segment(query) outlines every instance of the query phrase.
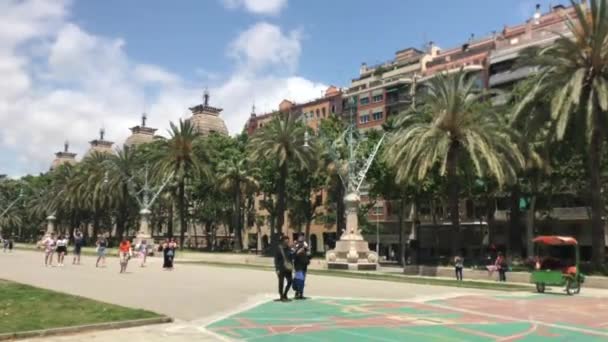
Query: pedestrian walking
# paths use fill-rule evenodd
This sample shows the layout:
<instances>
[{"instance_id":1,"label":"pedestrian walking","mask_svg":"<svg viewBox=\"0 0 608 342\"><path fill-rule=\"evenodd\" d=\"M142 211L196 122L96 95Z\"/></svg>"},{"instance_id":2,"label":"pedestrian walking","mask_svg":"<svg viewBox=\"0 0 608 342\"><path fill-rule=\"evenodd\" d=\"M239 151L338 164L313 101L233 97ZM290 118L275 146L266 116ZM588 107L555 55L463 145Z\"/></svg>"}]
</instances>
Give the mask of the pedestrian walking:
<instances>
[{"instance_id":1,"label":"pedestrian walking","mask_svg":"<svg viewBox=\"0 0 608 342\"><path fill-rule=\"evenodd\" d=\"M495 267L498 271L499 275L499 281L502 282L506 282L506 273L508 270L508 265L506 259L502 253L503 252L498 252L498 255L495 261Z\"/></svg>"},{"instance_id":2,"label":"pedestrian walking","mask_svg":"<svg viewBox=\"0 0 608 342\"><path fill-rule=\"evenodd\" d=\"M59 267L63 267L64 265L63 263L65 256L67 253L68 238L65 236L60 234L57 240L56 241L56 249L58 264Z\"/></svg>"},{"instance_id":3,"label":"pedestrian walking","mask_svg":"<svg viewBox=\"0 0 608 342\"><path fill-rule=\"evenodd\" d=\"M84 239L83 234L79 230L75 230L74 233L74 251L73 264L81 265L80 264L81 254L82 248L84 245Z\"/></svg>"},{"instance_id":4,"label":"pedestrian walking","mask_svg":"<svg viewBox=\"0 0 608 342\"><path fill-rule=\"evenodd\" d=\"M456 256L454 260L455 270L456 279L459 281L462 281L463 279L463 258L460 256Z\"/></svg>"},{"instance_id":5,"label":"pedestrian walking","mask_svg":"<svg viewBox=\"0 0 608 342\"><path fill-rule=\"evenodd\" d=\"M46 237L43 241L42 244L44 249L45 259L45 267L52 266L53 260L53 255L55 251L56 242L55 239L55 235L56 234L52 233Z\"/></svg>"},{"instance_id":6,"label":"pedestrian walking","mask_svg":"<svg viewBox=\"0 0 608 342\"><path fill-rule=\"evenodd\" d=\"M2 244L3 248L3 252L6 253L8 251L9 247L9 238L7 237L0 237L0 241Z\"/></svg>"},{"instance_id":7,"label":"pedestrian walking","mask_svg":"<svg viewBox=\"0 0 608 342\"><path fill-rule=\"evenodd\" d=\"M14 246L14 242L12 238L12 237L9 236L8 241L8 247L9 253L13 253L12 252Z\"/></svg>"},{"instance_id":8,"label":"pedestrian walking","mask_svg":"<svg viewBox=\"0 0 608 342\"><path fill-rule=\"evenodd\" d=\"M120 269L120 273L125 273L131 256L132 251L131 248L131 244L127 237L123 237L118 249L119 249Z\"/></svg>"},{"instance_id":9,"label":"pedestrian walking","mask_svg":"<svg viewBox=\"0 0 608 342\"><path fill-rule=\"evenodd\" d=\"M278 279L278 289L280 297L279 300L285 302L289 301L288 297L288 293L293 281L292 275L293 271L292 252L289 246L289 238L286 236L282 236L279 244L275 253L274 260L275 269ZM285 285L285 280L287 281Z\"/></svg>"},{"instance_id":10,"label":"pedestrian walking","mask_svg":"<svg viewBox=\"0 0 608 342\"><path fill-rule=\"evenodd\" d=\"M295 299L298 300L306 299L304 296L304 291L307 268L310 262L310 249L305 239L305 234L301 233L298 235L298 239L293 250L294 254L294 267L295 273L293 282L293 286L295 293Z\"/></svg>"},{"instance_id":11,"label":"pedestrian walking","mask_svg":"<svg viewBox=\"0 0 608 342\"><path fill-rule=\"evenodd\" d=\"M166 241L163 247L163 254L164 258L163 267L166 270L173 270L173 264L175 256L177 245L175 239L171 238Z\"/></svg>"},{"instance_id":12,"label":"pedestrian walking","mask_svg":"<svg viewBox=\"0 0 608 342\"><path fill-rule=\"evenodd\" d=\"M138 247L139 258L140 257L141 258L141 262L140 267L145 267L145 265L148 253L148 247L147 242L146 240L142 240Z\"/></svg>"},{"instance_id":13,"label":"pedestrian walking","mask_svg":"<svg viewBox=\"0 0 608 342\"><path fill-rule=\"evenodd\" d=\"M98 257L96 263L96 267L99 267L100 260L102 262L102 266L105 266L106 260L106 251L108 244L108 242L104 235L99 235L96 243L97 249L97 253Z\"/></svg>"}]
</instances>

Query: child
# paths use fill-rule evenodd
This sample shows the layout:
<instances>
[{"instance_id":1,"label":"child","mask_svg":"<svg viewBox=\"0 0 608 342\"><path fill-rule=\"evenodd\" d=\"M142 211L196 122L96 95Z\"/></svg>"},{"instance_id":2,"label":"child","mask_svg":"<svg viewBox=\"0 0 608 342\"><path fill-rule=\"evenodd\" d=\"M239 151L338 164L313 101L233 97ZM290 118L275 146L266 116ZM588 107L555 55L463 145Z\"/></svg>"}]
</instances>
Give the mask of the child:
<instances>
[{"instance_id":1,"label":"child","mask_svg":"<svg viewBox=\"0 0 608 342\"><path fill-rule=\"evenodd\" d=\"M147 241L143 239L138 247L139 257L142 258L141 264L140 267L145 267L146 259L147 259L148 249Z\"/></svg>"},{"instance_id":2,"label":"child","mask_svg":"<svg viewBox=\"0 0 608 342\"><path fill-rule=\"evenodd\" d=\"M96 267L99 267L99 262L102 261L102 266L105 266L105 257L106 249L108 244L106 238L102 235L101 234L98 238L96 245L97 245L97 251L98 257L96 263Z\"/></svg>"}]
</instances>

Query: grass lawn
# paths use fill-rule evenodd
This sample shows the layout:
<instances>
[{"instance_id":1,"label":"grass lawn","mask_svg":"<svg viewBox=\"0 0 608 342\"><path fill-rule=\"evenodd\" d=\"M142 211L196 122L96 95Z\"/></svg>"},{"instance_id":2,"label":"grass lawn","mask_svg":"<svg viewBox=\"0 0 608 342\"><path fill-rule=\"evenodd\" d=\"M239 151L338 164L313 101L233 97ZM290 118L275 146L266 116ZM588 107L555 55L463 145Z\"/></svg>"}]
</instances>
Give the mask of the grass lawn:
<instances>
[{"instance_id":1,"label":"grass lawn","mask_svg":"<svg viewBox=\"0 0 608 342\"><path fill-rule=\"evenodd\" d=\"M0 280L0 333L11 333L53 328L141 319L159 317L159 315L145 310L132 309L104 303L80 297L38 288L8 281Z\"/></svg>"}]
</instances>

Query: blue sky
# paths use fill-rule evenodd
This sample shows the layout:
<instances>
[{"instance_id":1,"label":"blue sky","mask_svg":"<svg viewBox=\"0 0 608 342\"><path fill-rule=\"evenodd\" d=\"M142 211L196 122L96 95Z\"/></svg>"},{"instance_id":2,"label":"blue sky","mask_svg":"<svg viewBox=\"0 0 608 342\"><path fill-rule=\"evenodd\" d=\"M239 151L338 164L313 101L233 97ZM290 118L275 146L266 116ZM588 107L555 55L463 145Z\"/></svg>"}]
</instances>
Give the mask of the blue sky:
<instances>
[{"instance_id":1,"label":"blue sky","mask_svg":"<svg viewBox=\"0 0 608 342\"><path fill-rule=\"evenodd\" d=\"M456 45L466 40L470 34L483 35L502 28L504 24L512 25L526 20L533 13L536 3L541 3L543 11L559 1L509 0L466 0L462 1L444 0L427 1L391 0L291 0L279 15L253 15L247 11L227 10L220 0L187 0L173 1L157 0L137 1L106 0L102 1L82 1L75 3L73 18L88 31L107 36L122 37L127 41L126 49L129 55L141 61L162 65L185 77L196 75L195 70L201 69L227 75L232 65L226 61L226 44L242 31L261 20L280 26L285 30L300 30L303 36L298 72L301 76L331 84L345 85L349 78L355 75L361 62L375 63L390 59L396 50L410 46L421 47L425 41L432 40L444 47Z\"/></svg>"},{"instance_id":2,"label":"blue sky","mask_svg":"<svg viewBox=\"0 0 608 342\"><path fill-rule=\"evenodd\" d=\"M203 87L209 87L212 105L224 108L223 116L231 133L240 133L254 103L260 112L275 109L283 98L302 102L319 96L328 85L347 86L351 78L356 77L361 62L373 64L391 59L397 50L412 46L420 48L426 41L432 40L444 48L461 44L472 33L480 37L504 26L524 22L532 15L537 1L547 12L550 0L441 0L431 1L395 0L168 0L0 0L0 73L4 82L0 82L0 172L15 176L47 170L55 152L61 149L65 140L70 140L71 150L82 156L101 127L106 127L106 137L120 146L130 133L128 128L137 124L142 111L148 112L149 124L165 134L168 123L189 116L188 107L200 103Z\"/></svg>"}]
</instances>

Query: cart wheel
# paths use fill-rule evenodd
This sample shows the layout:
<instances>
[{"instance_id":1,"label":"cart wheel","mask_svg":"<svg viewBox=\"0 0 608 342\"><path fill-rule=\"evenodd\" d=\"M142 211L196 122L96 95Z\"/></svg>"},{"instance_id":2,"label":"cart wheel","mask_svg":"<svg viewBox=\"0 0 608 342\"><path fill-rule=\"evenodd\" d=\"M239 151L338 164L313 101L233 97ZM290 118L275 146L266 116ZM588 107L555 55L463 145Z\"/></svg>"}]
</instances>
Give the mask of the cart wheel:
<instances>
[{"instance_id":1,"label":"cart wheel","mask_svg":"<svg viewBox=\"0 0 608 342\"><path fill-rule=\"evenodd\" d=\"M566 282L566 292L569 296L570 295L576 294L580 292L580 284L579 284L575 282L570 279L569 278Z\"/></svg>"},{"instance_id":2,"label":"cart wheel","mask_svg":"<svg viewBox=\"0 0 608 342\"><path fill-rule=\"evenodd\" d=\"M544 293L545 291L545 284L543 283L536 283L536 288L538 293Z\"/></svg>"}]
</instances>

